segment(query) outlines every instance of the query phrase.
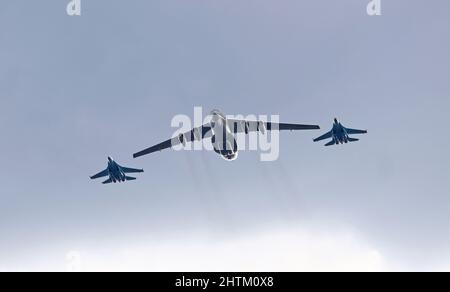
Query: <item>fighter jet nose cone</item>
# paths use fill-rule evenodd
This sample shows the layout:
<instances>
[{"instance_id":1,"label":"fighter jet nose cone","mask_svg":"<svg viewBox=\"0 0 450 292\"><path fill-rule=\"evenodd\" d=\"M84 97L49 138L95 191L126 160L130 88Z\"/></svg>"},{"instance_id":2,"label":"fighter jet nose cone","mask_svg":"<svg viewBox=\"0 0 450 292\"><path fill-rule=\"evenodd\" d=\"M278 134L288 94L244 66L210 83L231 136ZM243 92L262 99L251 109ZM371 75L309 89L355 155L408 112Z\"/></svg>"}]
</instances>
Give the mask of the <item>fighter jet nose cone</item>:
<instances>
[{"instance_id":1,"label":"fighter jet nose cone","mask_svg":"<svg viewBox=\"0 0 450 292\"><path fill-rule=\"evenodd\" d=\"M108 161L112 162L114 160L110 157L108 157Z\"/></svg>"},{"instance_id":2,"label":"fighter jet nose cone","mask_svg":"<svg viewBox=\"0 0 450 292\"><path fill-rule=\"evenodd\" d=\"M334 122L337 123L338 123L338 119L336 118L334 118Z\"/></svg>"}]
</instances>

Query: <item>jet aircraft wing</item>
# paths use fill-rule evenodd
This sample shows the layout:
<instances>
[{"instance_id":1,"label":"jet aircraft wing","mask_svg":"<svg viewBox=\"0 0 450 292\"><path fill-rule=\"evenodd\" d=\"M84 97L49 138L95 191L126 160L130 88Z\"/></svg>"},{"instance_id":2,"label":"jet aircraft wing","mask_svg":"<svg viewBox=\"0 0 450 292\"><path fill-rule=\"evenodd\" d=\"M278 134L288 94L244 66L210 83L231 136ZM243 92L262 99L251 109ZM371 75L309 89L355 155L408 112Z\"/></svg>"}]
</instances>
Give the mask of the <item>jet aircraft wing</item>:
<instances>
[{"instance_id":1,"label":"jet aircraft wing","mask_svg":"<svg viewBox=\"0 0 450 292\"><path fill-rule=\"evenodd\" d=\"M203 125L203 126L195 128L190 131L178 136L146 149L133 155L134 158L140 157L149 154L169 148L180 144L184 144L188 142L191 142L195 140L200 140L209 137L211 134L211 127L208 125Z\"/></svg>"},{"instance_id":2,"label":"jet aircraft wing","mask_svg":"<svg viewBox=\"0 0 450 292\"><path fill-rule=\"evenodd\" d=\"M354 129L346 128L347 134L366 134L367 132L367 130L362 130Z\"/></svg>"},{"instance_id":3,"label":"jet aircraft wing","mask_svg":"<svg viewBox=\"0 0 450 292\"><path fill-rule=\"evenodd\" d=\"M123 172L126 173L141 173L145 171L142 169L137 169L124 167L120 166Z\"/></svg>"},{"instance_id":4,"label":"jet aircraft wing","mask_svg":"<svg viewBox=\"0 0 450 292\"><path fill-rule=\"evenodd\" d=\"M102 177L109 176L109 171L110 170L106 169L105 170L89 178L93 179L97 179Z\"/></svg>"},{"instance_id":5,"label":"jet aircraft wing","mask_svg":"<svg viewBox=\"0 0 450 292\"><path fill-rule=\"evenodd\" d=\"M329 132L315 139L314 138L314 142L316 142L327 139L332 138L332 131L329 131Z\"/></svg>"},{"instance_id":6,"label":"jet aircraft wing","mask_svg":"<svg viewBox=\"0 0 450 292\"><path fill-rule=\"evenodd\" d=\"M235 133L239 133L246 132L244 133L259 131L263 132L266 130L270 131L275 130L292 130L290 131L297 130L316 130L321 128L317 125L292 124L282 123L278 123L259 121L251 121L241 120L227 119L227 123L230 129Z\"/></svg>"}]
</instances>

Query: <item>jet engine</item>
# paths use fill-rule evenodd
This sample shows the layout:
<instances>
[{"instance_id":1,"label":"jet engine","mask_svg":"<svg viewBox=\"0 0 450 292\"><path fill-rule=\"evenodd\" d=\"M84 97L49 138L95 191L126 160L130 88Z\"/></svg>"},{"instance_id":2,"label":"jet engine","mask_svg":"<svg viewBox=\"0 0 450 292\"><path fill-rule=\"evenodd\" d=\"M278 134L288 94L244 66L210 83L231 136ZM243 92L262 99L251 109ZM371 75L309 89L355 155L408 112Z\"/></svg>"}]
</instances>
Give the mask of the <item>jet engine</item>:
<instances>
[{"instance_id":1,"label":"jet engine","mask_svg":"<svg viewBox=\"0 0 450 292\"><path fill-rule=\"evenodd\" d=\"M180 134L178 137L179 142L185 147L186 145L186 138L184 134Z\"/></svg>"}]
</instances>

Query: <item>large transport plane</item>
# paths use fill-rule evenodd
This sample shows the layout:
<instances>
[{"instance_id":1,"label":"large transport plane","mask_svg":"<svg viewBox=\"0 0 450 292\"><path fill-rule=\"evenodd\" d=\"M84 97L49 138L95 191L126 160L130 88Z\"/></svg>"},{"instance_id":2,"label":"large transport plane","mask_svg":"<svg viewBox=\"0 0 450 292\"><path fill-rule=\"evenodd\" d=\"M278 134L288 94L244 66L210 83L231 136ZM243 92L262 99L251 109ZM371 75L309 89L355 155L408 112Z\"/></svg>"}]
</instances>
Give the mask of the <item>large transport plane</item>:
<instances>
[{"instance_id":1,"label":"large transport plane","mask_svg":"<svg viewBox=\"0 0 450 292\"><path fill-rule=\"evenodd\" d=\"M238 158L238 148L236 138L237 133L259 132L264 133L267 131L300 130L317 130L321 128L316 125L292 124L242 120L229 119L218 110L211 111L211 121L201 127L195 128L190 131L151 147L133 155L134 158L143 156L182 144L184 145L188 142L205 139L211 139L212 144L216 153L226 160L232 161Z\"/></svg>"}]
</instances>

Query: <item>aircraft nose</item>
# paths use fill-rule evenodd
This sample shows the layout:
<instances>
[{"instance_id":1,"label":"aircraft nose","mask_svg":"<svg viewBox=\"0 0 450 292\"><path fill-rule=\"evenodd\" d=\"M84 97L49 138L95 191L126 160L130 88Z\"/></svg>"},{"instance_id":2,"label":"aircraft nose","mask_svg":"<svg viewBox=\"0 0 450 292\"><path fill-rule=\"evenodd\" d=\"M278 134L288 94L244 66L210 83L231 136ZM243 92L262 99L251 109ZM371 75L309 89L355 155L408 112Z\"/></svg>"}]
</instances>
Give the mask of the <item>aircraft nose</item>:
<instances>
[{"instance_id":1,"label":"aircraft nose","mask_svg":"<svg viewBox=\"0 0 450 292\"><path fill-rule=\"evenodd\" d=\"M337 124L338 123L338 119L336 118L334 118L334 122Z\"/></svg>"},{"instance_id":2,"label":"aircraft nose","mask_svg":"<svg viewBox=\"0 0 450 292\"><path fill-rule=\"evenodd\" d=\"M114 160L110 157L108 157L108 161L112 162Z\"/></svg>"}]
</instances>

